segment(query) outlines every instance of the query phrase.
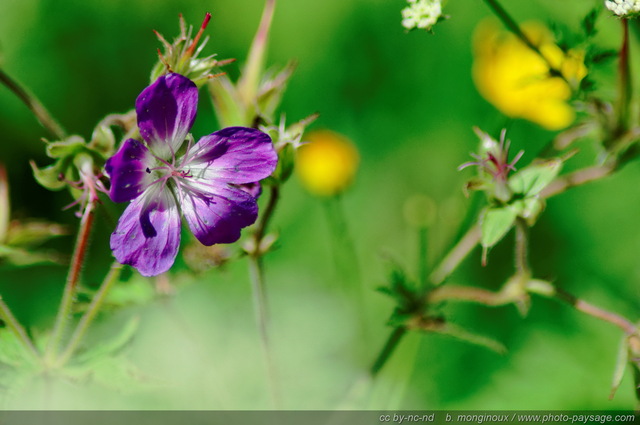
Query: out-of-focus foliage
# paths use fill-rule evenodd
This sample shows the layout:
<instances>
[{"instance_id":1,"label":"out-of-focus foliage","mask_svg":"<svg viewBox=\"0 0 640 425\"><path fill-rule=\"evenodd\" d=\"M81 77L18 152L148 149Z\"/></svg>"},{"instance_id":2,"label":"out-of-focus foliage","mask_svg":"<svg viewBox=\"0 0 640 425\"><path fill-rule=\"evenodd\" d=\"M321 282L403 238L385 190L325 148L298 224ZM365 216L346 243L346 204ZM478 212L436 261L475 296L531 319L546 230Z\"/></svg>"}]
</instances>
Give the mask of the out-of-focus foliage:
<instances>
[{"instance_id":1,"label":"out-of-focus foliage","mask_svg":"<svg viewBox=\"0 0 640 425\"><path fill-rule=\"evenodd\" d=\"M285 408L531 409L628 408L633 405L632 382L624 377L614 401L607 401L620 335L610 327L550 301L535 299L524 320L513 306L491 309L482 306L448 305L442 310L462 328L500 342L508 351L503 355L436 334L412 335L393 357L372 389L359 397L348 392L366 371L390 330L385 324L394 306L392 300L375 291L389 275L384 257L390 254L406 267L414 263L414 228L402 219L405 200L422 193L437 201L438 213L429 231L429 258L434 263L450 246L471 203L462 192L466 176L455 169L478 144L471 127L478 125L494 137L507 125L513 149L536 153L551 140L554 134L522 119L507 119L480 96L472 81L472 40L477 23L490 12L481 2L450 0L445 8L450 19L439 23L434 35L415 30L407 34L400 24L403 2L364 0L309 2L278 0L269 44L267 67L296 59L298 64L283 98L283 109L292 123L316 110L322 114L315 125L345 134L361 152L358 175L343 200L364 280L368 338L361 340L357 312L337 283L331 241L321 202L306 193L295 177L285 189L272 225L279 234L277 247L266 257L274 352ZM179 259L169 288L161 281L135 282L135 294L116 292L84 345L98 348L139 316L136 333L115 359L125 358L135 366L106 364L96 368L93 375L122 377L120 390L135 373L146 386L124 393L93 383L79 387L88 371L80 371L75 381L60 377L19 383L21 390L8 393L5 402L11 408L180 409L262 409L270 407L263 360L253 316L251 293L245 262L237 261L193 274L189 258ZM181 12L188 22L199 22L204 12L211 11L210 40L202 54L244 60L264 6L259 0L195 0L152 2L145 0L7 0L0 3L0 42L3 68L35 92L69 132L89 140L95 125L108 113L130 111L158 58L154 28L169 37ZM633 318L640 306L638 195L639 166L631 164L616 176L552 199L532 232L531 261L539 276ZM47 136L24 107L5 89L0 87L0 159L8 167L13 218L32 217L75 225L76 218L61 208L73 201L67 192L48 192L34 182L28 162L48 163L40 138ZM5 268L0 274L0 294L34 333L50 327L64 281L65 268L51 265L27 269ZM561 22L576 29L595 2L580 0L509 1L509 8L518 19ZM494 290L511 274L511 242L507 240L492 249L491 268L480 268L480 250L475 251L451 280ZM100 212L83 278L89 290L99 284L110 261L108 237L119 214L118 206L106 205ZM601 16L595 41L604 51L619 47L618 20ZM193 133L206 134L216 121L211 101L203 94ZM615 67L605 64L593 71L597 92L611 96ZM71 252L72 237L51 242L59 252ZM594 151L594 140L577 140L582 152ZM241 63L223 68L234 81ZM569 171L585 164L573 158L563 165ZM154 297L147 286L170 295Z\"/></svg>"}]
</instances>

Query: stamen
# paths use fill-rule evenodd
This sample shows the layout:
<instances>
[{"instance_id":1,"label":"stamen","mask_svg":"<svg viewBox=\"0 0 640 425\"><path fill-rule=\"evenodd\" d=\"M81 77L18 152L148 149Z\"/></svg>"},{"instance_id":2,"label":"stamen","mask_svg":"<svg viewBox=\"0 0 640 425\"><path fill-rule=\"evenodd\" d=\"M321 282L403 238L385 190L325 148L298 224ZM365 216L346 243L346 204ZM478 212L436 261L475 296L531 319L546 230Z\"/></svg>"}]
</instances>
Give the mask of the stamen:
<instances>
[{"instance_id":1,"label":"stamen","mask_svg":"<svg viewBox=\"0 0 640 425\"><path fill-rule=\"evenodd\" d=\"M169 64L167 60L163 55L160 49L159 48L157 49L160 60L165 66L168 72L172 73L173 71L170 64Z\"/></svg>"},{"instance_id":2,"label":"stamen","mask_svg":"<svg viewBox=\"0 0 640 425\"><path fill-rule=\"evenodd\" d=\"M192 43L188 48L185 53L188 57L192 56L197 45L211 18L211 15L208 11L206 14L203 22L200 29L194 38Z\"/></svg>"}]
</instances>

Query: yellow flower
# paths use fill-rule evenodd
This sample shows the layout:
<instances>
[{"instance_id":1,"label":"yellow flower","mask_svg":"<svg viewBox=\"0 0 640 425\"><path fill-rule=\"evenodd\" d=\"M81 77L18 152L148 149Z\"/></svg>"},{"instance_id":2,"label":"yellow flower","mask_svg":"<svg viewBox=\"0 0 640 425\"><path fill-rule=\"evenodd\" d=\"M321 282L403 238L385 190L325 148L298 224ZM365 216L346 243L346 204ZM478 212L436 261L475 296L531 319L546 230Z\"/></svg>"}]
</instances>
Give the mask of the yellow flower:
<instances>
[{"instance_id":1,"label":"yellow flower","mask_svg":"<svg viewBox=\"0 0 640 425\"><path fill-rule=\"evenodd\" d=\"M584 62L584 52L580 51L563 52L554 42L551 33L541 24L533 22L524 24L521 29L538 48L546 60L527 46L513 34L499 31L493 22L481 23L476 32L474 45L475 57L473 75L477 88L484 97L505 115L516 118L523 118L536 123L549 130L558 130L566 127L573 122L576 114L568 103L573 93L567 81L576 86L587 72ZM558 76L551 76L549 64L555 69L561 72L566 81Z\"/></svg>"},{"instance_id":2,"label":"yellow flower","mask_svg":"<svg viewBox=\"0 0 640 425\"><path fill-rule=\"evenodd\" d=\"M352 143L345 137L332 131L324 130L311 133L305 138L309 143L302 145L297 151L296 171L306 189L311 193L322 196L331 196L340 193L351 183L355 175L359 160L358 152Z\"/></svg>"}]
</instances>

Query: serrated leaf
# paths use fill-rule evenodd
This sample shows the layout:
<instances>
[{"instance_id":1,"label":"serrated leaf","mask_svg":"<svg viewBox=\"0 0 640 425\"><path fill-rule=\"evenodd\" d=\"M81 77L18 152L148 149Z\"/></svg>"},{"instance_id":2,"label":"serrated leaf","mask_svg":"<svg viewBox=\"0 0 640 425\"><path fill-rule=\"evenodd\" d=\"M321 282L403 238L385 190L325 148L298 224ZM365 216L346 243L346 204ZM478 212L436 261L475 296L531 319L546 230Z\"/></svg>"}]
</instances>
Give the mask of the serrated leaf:
<instances>
[{"instance_id":1,"label":"serrated leaf","mask_svg":"<svg viewBox=\"0 0 640 425\"><path fill-rule=\"evenodd\" d=\"M33 366L33 362L30 361L33 357L31 353L26 352L24 347L16 335L8 330L8 329L4 328L0 330L0 363L1 363L18 368L29 367Z\"/></svg>"},{"instance_id":2,"label":"serrated leaf","mask_svg":"<svg viewBox=\"0 0 640 425\"><path fill-rule=\"evenodd\" d=\"M113 286L106 297L105 302L107 305L120 307L132 305L142 305L152 300L156 297L156 293L153 287L147 279L143 277L136 277L120 285Z\"/></svg>"},{"instance_id":3,"label":"serrated leaf","mask_svg":"<svg viewBox=\"0 0 640 425\"><path fill-rule=\"evenodd\" d=\"M524 168L510 177L508 182L510 187L514 193L520 194L526 197L531 197L536 195L546 187L558 174L562 166L562 160L555 158L541 162L535 163Z\"/></svg>"},{"instance_id":4,"label":"serrated leaf","mask_svg":"<svg viewBox=\"0 0 640 425\"><path fill-rule=\"evenodd\" d=\"M513 208L506 206L486 209L482 217L481 230L482 230L481 243L485 248L492 247L501 240L512 227L517 217L517 213Z\"/></svg>"},{"instance_id":5,"label":"serrated leaf","mask_svg":"<svg viewBox=\"0 0 640 425\"><path fill-rule=\"evenodd\" d=\"M131 341L137 330L140 321L138 317L133 317L123 326L119 333L112 337L111 339L94 346L76 357L76 362L81 363L90 363L103 358L113 355L122 349Z\"/></svg>"}]
</instances>

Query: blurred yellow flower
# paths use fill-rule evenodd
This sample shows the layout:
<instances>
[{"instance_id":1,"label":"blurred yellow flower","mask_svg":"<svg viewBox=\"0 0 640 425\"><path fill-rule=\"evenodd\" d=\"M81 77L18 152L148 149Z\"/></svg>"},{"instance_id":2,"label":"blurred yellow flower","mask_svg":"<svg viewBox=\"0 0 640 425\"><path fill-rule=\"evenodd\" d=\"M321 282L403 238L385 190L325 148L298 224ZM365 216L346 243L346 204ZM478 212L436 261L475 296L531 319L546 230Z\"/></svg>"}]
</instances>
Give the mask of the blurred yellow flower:
<instances>
[{"instance_id":1,"label":"blurred yellow flower","mask_svg":"<svg viewBox=\"0 0 640 425\"><path fill-rule=\"evenodd\" d=\"M352 142L342 135L326 130L311 132L304 139L309 142L301 146L297 151L296 171L306 189L311 193L322 196L330 196L338 194L346 188L354 178L359 162L359 154Z\"/></svg>"},{"instance_id":2,"label":"blurred yellow flower","mask_svg":"<svg viewBox=\"0 0 640 425\"><path fill-rule=\"evenodd\" d=\"M568 81L573 85L577 85L588 72L584 64L584 52L573 50L565 53L554 43L553 36L547 28L536 22L524 23L522 30L540 51L545 59L532 50L513 34L499 30L494 22L483 22L477 29L474 43L475 59L473 69L474 81L481 94L498 109L507 116L526 119L536 123L549 130L558 130L566 127L573 122L575 115L573 108L568 104L572 94ZM557 76L551 74L549 64L561 73L567 81Z\"/></svg>"}]
</instances>

